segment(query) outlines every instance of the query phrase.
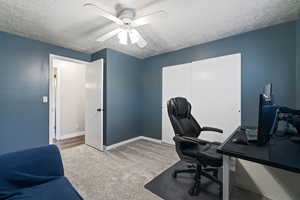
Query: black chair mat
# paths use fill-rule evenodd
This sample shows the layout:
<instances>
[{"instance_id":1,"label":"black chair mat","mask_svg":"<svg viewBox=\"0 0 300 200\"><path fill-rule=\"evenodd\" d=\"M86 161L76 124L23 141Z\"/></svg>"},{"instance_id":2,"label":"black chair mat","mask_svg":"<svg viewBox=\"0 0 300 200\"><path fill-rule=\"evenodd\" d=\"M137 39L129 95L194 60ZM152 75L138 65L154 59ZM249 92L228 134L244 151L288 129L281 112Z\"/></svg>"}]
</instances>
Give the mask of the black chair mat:
<instances>
[{"instance_id":1,"label":"black chair mat","mask_svg":"<svg viewBox=\"0 0 300 200\"><path fill-rule=\"evenodd\" d=\"M166 170L146 184L144 187L153 193L165 200L218 200L223 199L219 195L219 188L217 184L211 181L204 177L201 178L202 185L201 187L201 191L198 196L190 196L188 192L191 187L192 187L194 183L193 174L178 174L176 179L172 177L172 174L175 169L182 169L187 168L187 163L183 162L184 161L179 161L171 167Z\"/></svg>"}]
</instances>

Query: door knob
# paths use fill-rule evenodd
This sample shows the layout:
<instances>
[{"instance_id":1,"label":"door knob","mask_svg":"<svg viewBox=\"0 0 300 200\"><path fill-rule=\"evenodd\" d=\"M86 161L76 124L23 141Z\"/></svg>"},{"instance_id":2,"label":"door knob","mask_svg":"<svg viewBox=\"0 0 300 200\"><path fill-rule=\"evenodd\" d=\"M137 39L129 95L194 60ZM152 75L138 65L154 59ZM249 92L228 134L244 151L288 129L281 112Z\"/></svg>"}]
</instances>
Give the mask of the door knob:
<instances>
[{"instance_id":1,"label":"door knob","mask_svg":"<svg viewBox=\"0 0 300 200\"><path fill-rule=\"evenodd\" d=\"M100 107L99 109L98 107L97 112L99 112L103 111Z\"/></svg>"}]
</instances>

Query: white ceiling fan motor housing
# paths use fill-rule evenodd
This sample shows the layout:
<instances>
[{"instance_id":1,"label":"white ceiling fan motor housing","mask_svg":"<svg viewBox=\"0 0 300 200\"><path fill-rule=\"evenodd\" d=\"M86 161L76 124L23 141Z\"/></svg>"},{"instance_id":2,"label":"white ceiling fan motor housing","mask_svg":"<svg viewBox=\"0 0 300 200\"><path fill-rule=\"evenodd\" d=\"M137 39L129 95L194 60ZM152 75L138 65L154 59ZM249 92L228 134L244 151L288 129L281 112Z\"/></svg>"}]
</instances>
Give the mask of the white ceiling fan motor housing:
<instances>
[{"instance_id":1,"label":"white ceiling fan motor housing","mask_svg":"<svg viewBox=\"0 0 300 200\"><path fill-rule=\"evenodd\" d=\"M123 21L125 25L131 25L132 21L134 20L135 16L136 15L134 10L129 8L125 8L123 9L119 12L117 16L119 16L117 17Z\"/></svg>"}]
</instances>

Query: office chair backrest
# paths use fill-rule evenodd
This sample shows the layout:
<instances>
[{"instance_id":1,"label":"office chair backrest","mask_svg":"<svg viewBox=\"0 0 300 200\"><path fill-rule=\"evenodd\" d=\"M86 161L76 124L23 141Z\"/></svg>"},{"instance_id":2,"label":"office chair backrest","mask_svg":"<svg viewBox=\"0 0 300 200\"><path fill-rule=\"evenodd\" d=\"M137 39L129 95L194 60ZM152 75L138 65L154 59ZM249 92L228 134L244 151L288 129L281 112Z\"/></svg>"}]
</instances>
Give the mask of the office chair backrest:
<instances>
[{"instance_id":1,"label":"office chair backrest","mask_svg":"<svg viewBox=\"0 0 300 200\"><path fill-rule=\"evenodd\" d=\"M191 104L185 98L181 97L177 97L169 100L167 103L168 114L175 133L175 135L185 136L192 137L198 137L202 130L200 126L191 114Z\"/></svg>"}]
</instances>

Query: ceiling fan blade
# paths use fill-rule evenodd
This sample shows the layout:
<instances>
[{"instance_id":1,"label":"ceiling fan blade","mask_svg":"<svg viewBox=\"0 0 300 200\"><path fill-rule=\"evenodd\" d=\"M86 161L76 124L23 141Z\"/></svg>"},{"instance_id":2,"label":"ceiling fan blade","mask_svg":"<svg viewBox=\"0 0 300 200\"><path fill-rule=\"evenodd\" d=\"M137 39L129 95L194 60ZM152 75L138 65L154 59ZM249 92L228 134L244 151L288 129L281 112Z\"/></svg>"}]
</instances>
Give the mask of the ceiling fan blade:
<instances>
[{"instance_id":1,"label":"ceiling fan blade","mask_svg":"<svg viewBox=\"0 0 300 200\"><path fill-rule=\"evenodd\" d=\"M160 19L166 18L168 15L166 11L157 11L157 12L141 17L135 20L134 20L132 25L133 27L137 27L145 25L150 23L155 20Z\"/></svg>"},{"instance_id":2,"label":"ceiling fan blade","mask_svg":"<svg viewBox=\"0 0 300 200\"><path fill-rule=\"evenodd\" d=\"M91 10L92 10L97 13L109 20L110 20L120 25L124 25L123 21L118 18L112 14L108 12L96 5L92 3L88 3L88 2L83 5L83 6Z\"/></svg>"},{"instance_id":3,"label":"ceiling fan blade","mask_svg":"<svg viewBox=\"0 0 300 200\"><path fill-rule=\"evenodd\" d=\"M113 37L118 34L118 33L122 31L122 29L120 28L118 28L114 30L103 35L96 39L96 41L101 42L103 42Z\"/></svg>"},{"instance_id":4,"label":"ceiling fan blade","mask_svg":"<svg viewBox=\"0 0 300 200\"><path fill-rule=\"evenodd\" d=\"M138 36L137 46L141 48L145 48L143 47L147 46L147 42L146 41L136 29L134 29L136 33L137 38Z\"/></svg>"}]
</instances>

